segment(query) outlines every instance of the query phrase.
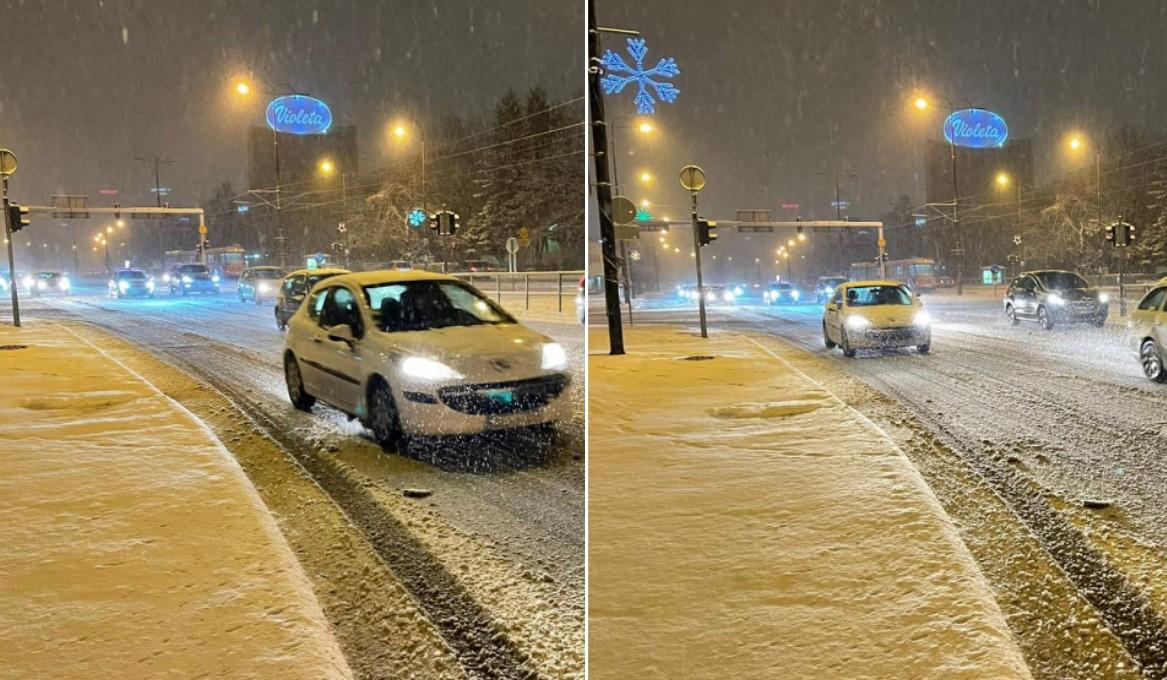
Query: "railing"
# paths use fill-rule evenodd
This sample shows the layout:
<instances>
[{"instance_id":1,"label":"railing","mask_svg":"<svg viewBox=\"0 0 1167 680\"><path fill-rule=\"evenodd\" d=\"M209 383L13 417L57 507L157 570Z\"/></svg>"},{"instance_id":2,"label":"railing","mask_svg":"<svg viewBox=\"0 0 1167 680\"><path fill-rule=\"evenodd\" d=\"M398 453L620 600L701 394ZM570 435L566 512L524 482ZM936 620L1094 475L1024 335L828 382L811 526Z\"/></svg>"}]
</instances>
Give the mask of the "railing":
<instances>
[{"instance_id":1,"label":"railing","mask_svg":"<svg viewBox=\"0 0 1167 680\"><path fill-rule=\"evenodd\" d=\"M585 274L582 270L564 271L496 272L452 272L451 275L474 286L486 294L493 296L500 304L504 304L504 299L513 305L517 298L521 296L524 310L530 310L533 296L536 300L547 300L551 297L555 297L555 307L557 312L563 312L565 305L564 299L573 300L577 292L580 277Z\"/></svg>"}]
</instances>

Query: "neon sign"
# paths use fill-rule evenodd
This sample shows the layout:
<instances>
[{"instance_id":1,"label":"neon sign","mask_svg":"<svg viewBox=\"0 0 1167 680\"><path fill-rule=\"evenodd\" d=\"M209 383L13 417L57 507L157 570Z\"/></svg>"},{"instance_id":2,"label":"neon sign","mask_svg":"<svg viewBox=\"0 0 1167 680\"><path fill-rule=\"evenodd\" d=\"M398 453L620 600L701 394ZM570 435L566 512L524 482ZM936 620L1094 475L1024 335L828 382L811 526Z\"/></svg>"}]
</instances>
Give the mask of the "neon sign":
<instances>
[{"instance_id":1,"label":"neon sign","mask_svg":"<svg viewBox=\"0 0 1167 680\"><path fill-rule=\"evenodd\" d=\"M269 103L266 112L266 120L269 127L278 132L300 135L326 134L332 123L332 114L327 105L321 100L305 95L288 95L276 98Z\"/></svg>"},{"instance_id":2,"label":"neon sign","mask_svg":"<svg viewBox=\"0 0 1167 680\"><path fill-rule=\"evenodd\" d=\"M982 109L973 108L955 111L944 120L943 133L946 140L953 145L972 148L991 148L1003 146L1008 136L1008 129L1004 119L998 114Z\"/></svg>"}]
</instances>

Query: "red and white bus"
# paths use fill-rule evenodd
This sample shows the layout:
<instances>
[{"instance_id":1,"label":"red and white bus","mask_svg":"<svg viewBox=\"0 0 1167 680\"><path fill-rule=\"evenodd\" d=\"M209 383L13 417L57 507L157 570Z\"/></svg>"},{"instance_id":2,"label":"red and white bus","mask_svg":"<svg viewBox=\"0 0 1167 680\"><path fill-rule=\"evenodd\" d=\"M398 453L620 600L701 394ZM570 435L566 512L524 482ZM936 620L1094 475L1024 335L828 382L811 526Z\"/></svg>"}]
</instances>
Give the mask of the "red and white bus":
<instances>
[{"instance_id":1,"label":"red and white bus","mask_svg":"<svg viewBox=\"0 0 1167 680\"><path fill-rule=\"evenodd\" d=\"M237 279L247 267L246 263L245 250L241 245L207 248L206 255L206 265L213 272L224 278Z\"/></svg>"},{"instance_id":2,"label":"red and white bus","mask_svg":"<svg viewBox=\"0 0 1167 680\"><path fill-rule=\"evenodd\" d=\"M894 260L886 262L886 279L893 280L906 284L915 291L936 289L938 282L935 261L927 258L910 258L901 260ZM850 281L880 280L880 268L877 262L870 262L852 263L850 267Z\"/></svg>"}]
</instances>

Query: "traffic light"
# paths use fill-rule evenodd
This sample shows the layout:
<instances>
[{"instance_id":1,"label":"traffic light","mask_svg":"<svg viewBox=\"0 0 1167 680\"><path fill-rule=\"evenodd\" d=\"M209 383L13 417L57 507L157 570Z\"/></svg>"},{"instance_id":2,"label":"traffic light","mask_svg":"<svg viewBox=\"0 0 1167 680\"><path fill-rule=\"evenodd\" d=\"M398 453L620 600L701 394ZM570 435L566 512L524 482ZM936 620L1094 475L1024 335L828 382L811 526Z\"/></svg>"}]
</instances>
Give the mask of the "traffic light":
<instances>
[{"instance_id":1,"label":"traffic light","mask_svg":"<svg viewBox=\"0 0 1167 680\"><path fill-rule=\"evenodd\" d=\"M12 203L8 205L9 215L9 228L11 233L17 232L30 224L30 220L28 216L29 212L29 208Z\"/></svg>"},{"instance_id":2,"label":"traffic light","mask_svg":"<svg viewBox=\"0 0 1167 680\"><path fill-rule=\"evenodd\" d=\"M717 240L718 236L716 231L717 227L717 223L706 219L702 217L698 217L697 224L699 245L703 247Z\"/></svg>"},{"instance_id":3,"label":"traffic light","mask_svg":"<svg viewBox=\"0 0 1167 680\"><path fill-rule=\"evenodd\" d=\"M1131 245L1135 239L1135 227L1132 225L1127 223L1123 223L1124 236L1122 245L1127 246Z\"/></svg>"},{"instance_id":4,"label":"traffic light","mask_svg":"<svg viewBox=\"0 0 1167 680\"><path fill-rule=\"evenodd\" d=\"M460 215L451 211L443 210L432 215L430 221L430 228L436 230L439 234L446 235L454 235L460 228Z\"/></svg>"},{"instance_id":5,"label":"traffic light","mask_svg":"<svg viewBox=\"0 0 1167 680\"><path fill-rule=\"evenodd\" d=\"M1106 227L1105 232L1105 240L1112 245L1116 245L1116 226L1113 224L1111 224Z\"/></svg>"},{"instance_id":6,"label":"traffic light","mask_svg":"<svg viewBox=\"0 0 1167 680\"><path fill-rule=\"evenodd\" d=\"M114 214L115 220L121 220L121 214L119 210L120 206L120 203L116 202L114 204L115 212Z\"/></svg>"},{"instance_id":7,"label":"traffic light","mask_svg":"<svg viewBox=\"0 0 1167 680\"><path fill-rule=\"evenodd\" d=\"M877 261L885 263L889 261L889 253L885 251L879 254Z\"/></svg>"}]
</instances>

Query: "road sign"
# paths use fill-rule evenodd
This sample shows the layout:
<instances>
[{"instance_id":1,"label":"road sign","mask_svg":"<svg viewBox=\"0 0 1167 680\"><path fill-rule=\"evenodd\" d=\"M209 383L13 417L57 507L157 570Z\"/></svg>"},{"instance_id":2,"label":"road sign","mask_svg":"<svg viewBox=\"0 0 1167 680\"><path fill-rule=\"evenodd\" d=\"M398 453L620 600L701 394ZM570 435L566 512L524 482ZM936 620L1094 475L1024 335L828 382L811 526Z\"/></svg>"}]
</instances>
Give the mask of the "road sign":
<instances>
[{"instance_id":1,"label":"road sign","mask_svg":"<svg viewBox=\"0 0 1167 680\"><path fill-rule=\"evenodd\" d=\"M636 214L636 209L632 201L625 197L621 196L612 197L612 219L615 225L620 226L632 224L635 220Z\"/></svg>"},{"instance_id":2,"label":"road sign","mask_svg":"<svg viewBox=\"0 0 1167 680\"><path fill-rule=\"evenodd\" d=\"M208 229L205 224L200 224L198 228L198 233L199 231L200 236L204 236L208 233Z\"/></svg>"},{"instance_id":3,"label":"road sign","mask_svg":"<svg viewBox=\"0 0 1167 680\"><path fill-rule=\"evenodd\" d=\"M639 227L635 225L616 225L616 240L636 240L639 236Z\"/></svg>"},{"instance_id":4,"label":"road sign","mask_svg":"<svg viewBox=\"0 0 1167 680\"><path fill-rule=\"evenodd\" d=\"M879 238L877 242L879 248L882 249L886 248L887 243L885 239L883 238Z\"/></svg>"},{"instance_id":5,"label":"road sign","mask_svg":"<svg viewBox=\"0 0 1167 680\"><path fill-rule=\"evenodd\" d=\"M52 217L63 219L76 218L80 219L89 218L90 214L87 209L87 196L83 195L51 195L52 206L59 209L52 212Z\"/></svg>"},{"instance_id":6,"label":"road sign","mask_svg":"<svg viewBox=\"0 0 1167 680\"><path fill-rule=\"evenodd\" d=\"M528 239L530 234L529 235L529 230L525 227L521 227L518 231L518 238L523 239Z\"/></svg>"},{"instance_id":7,"label":"road sign","mask_svg":"<svg viewBox=\"0 0 1167 680\"><path fill-rule=\"evenodd\" d=\"M14 174L17 168L17 159L14 153L10 150L6 148L0 148L0 176L6 177Z\"/></svg>"},{"instance_id":8,"label":"road sign","mask_svg":"<svg viewBox=\"0 0 1167 680\"><path fill-rule=\"evenodd\" d=\"M513 254L517 252L519 248L519 240L513 237L509 237L506 241L506 248L507 252Z\"/></svg>"},{"instance_id":9,"label":"road sign","mask_svg":"<svg viewBox=\"0 0 1167 680\"><path fill-rule=\"evenodd\" d=\"M524 248L529 247L530 243L530 240L526 238L521 238L523 239L519 239L519 243L520 247Z\"/></svg>"},{"instance_id":10,"label":"road sign","mask_svg":"<svg viewBox=\"0 0 1167 680\"><path fill-rule=\"evenodd\" d=\"M695 165L687 165L680 171L680 181L682 186L687 190L693 192L699 191L703 189L706 183L704 171L699 167Z\"/></svg>"}]
</instances>

